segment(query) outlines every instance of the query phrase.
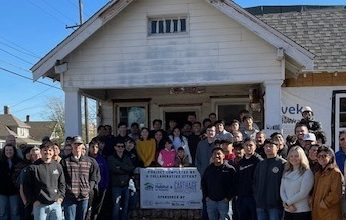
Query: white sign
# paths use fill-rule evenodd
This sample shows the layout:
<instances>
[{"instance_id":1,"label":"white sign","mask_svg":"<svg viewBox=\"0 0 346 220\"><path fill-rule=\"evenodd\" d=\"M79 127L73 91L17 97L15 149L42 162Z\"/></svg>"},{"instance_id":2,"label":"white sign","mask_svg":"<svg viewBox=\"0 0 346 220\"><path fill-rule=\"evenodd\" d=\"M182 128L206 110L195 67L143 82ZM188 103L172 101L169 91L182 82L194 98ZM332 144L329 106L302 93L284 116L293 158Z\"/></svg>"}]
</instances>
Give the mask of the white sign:
<instances>
[{"instance_id":1,"label":"white sign","mask_svg":"<svg viewBox=\"0 0 346 220\"><path fill-rule=\"evenodd\" d=\"M140 202L141 208L167 209L202 209L202 194L200 185L201 181L199 173L196 168L190 167L192 168L143 168L140 172Z\"/></svg>"}]
</instances>

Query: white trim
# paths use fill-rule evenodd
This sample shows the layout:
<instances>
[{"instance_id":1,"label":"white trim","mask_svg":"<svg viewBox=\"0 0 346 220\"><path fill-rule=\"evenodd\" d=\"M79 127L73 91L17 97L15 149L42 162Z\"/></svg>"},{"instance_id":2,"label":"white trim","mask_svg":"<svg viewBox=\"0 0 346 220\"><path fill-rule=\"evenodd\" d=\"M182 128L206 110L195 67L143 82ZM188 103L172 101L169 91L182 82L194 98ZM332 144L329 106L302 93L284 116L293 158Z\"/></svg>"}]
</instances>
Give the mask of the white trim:
<instances>
[{"instance_id":1,"label":"white trim","mask_svg":"<svg viewBox=\"0 0 346 220\"><path fill-rule=\"evenodd\" d=\"M34 82L49 72L54 66L57 60L62 60L92 35L100 28L119 13L135 0L113 0L107 4L79 28L69 36L66 38L46 55L29 70L32 70ZM205 0L211 5L226 15L235 20L254 33L275 47L284 49L285 54L293 58L307 69L313 69L313 59L314 55L282 34L260 20L233 2L228 0Z\"/></svg>"},{"instance_id":2,"label":"white trim","mask_svg":"<svg viewBox=\"0 0 346 220\"><path fill-rule=\"evenodd\" d=\"M335 94L335 118L334 139L335 152L339 151L339 132L346 129L346 127L340 127L340 98L346 98L346 93L339 93Z\"/></svg>"}]
</instances>

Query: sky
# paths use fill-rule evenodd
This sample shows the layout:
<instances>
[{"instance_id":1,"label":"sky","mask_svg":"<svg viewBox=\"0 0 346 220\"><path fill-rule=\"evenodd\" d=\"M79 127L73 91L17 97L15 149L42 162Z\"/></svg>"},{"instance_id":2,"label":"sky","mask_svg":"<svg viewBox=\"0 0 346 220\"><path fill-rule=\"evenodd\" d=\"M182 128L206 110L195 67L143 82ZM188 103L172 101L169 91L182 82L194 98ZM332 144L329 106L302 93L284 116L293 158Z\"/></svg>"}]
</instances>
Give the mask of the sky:
<instances>
[{"instance_id":1,"label":"sky","mask_svg":"<svg viewBox=\"0 0 346 220\"><path fill-rule=\"evenodd\" d=\"M33 82L30 68L45 55L66 37L73 32L73 29L67 29L66 26L72 26L79 23L78 4L78 0L9 0L1 2L0 11L0 101L0 114L3 114L3 106L8 105L12 114L24 121L26 116L29 115L31 120L47 120L47 115L48 109L47 104L49 99L56 98L63 100L64 95L59 83L47 78ZM244 7L249 7L267 5L346 5L346 0L236 0L235 2ZM83 15L84 21L92 15L108 2L107 0L83 0L84 11Z\"/></svg>"}]
</instances>

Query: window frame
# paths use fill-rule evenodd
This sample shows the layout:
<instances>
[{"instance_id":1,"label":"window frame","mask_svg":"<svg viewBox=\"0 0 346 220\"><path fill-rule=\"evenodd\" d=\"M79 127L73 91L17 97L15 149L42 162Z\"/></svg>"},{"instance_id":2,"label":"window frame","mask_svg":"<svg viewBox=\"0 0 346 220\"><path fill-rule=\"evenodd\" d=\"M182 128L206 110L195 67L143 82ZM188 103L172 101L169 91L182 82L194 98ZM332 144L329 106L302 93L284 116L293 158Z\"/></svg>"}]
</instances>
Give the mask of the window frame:
<instances>
[{"instance_id":1,"label":"window frame","mask_svg":"<svg viewBox=\"0 0 346 220\"><path fill-rule=\"evenodd\" d=\"M152 16L148 16L147 19L147 36L151 38L153 37L172 36L181 36L188 35L189 33L189 16L186 14L180 14L176 15L172 15ZM159 30L156 31L156 33L152 33L152 21L157 21L157 23L158 23L163 20L163 33L159 33ZM173 20L182 20L180 19L185 19L185 31L181 31L181 24L182 23L178 22L178 31L174 32L174 30ZM170 25L171 25L170 29L173 30L172 32L165 32L167 20L171 20ZM159 24L155 24L157 28L159 28Z\"/></svg>"}]
</instances>

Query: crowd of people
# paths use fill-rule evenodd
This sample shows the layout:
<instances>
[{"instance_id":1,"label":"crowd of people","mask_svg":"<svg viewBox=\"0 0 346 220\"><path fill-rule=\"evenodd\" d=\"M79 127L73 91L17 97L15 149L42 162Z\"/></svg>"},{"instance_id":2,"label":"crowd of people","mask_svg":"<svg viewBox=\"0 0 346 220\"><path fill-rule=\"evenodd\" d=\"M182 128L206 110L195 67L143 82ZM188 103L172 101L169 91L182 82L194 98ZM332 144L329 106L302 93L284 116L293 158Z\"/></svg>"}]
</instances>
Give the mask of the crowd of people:
<instances>
[{"instance_id":1,"label":"crowd of people","mask_svg":"<svg viewBox=\"0 0 346 220\"><path fill-rule=\"evenodd\" d=\"M218 119L214 112L200 123L194 114L190 114L184 124L180 125L174 120L170 120L166 129L162 128L163 123L159 118L152 121L152 129L140 127L138 123L132 123L129 129L126 123L119 123L117 127L117 135L113 135L112 127L108 125L100 125L97 130L98 134L87 145L80 136L66 138L61 151L60 146L45 137L39 147L16 148L15 136L9 136L1 153L0 166L0 220L33 219L51 219L80 220L113 219L126 220L138 201L138 184L136 178L139 168L152 167L196 167L201 176L201 187L203 195L202 219L265 220L326 220L339 220L343 218L342 206L345 201L342 190L346 163L346 131L340 132L340 150L335 154L331 147L326 145L326 138L319 122L313 119L313 110L309 107L305 107L302 116L302 120L297 123L293 134L286 137L277 131L268 137L265 131L260 130L247 110L241 111L238 119L228 122Z\"/></svg>"}]
</instances>

